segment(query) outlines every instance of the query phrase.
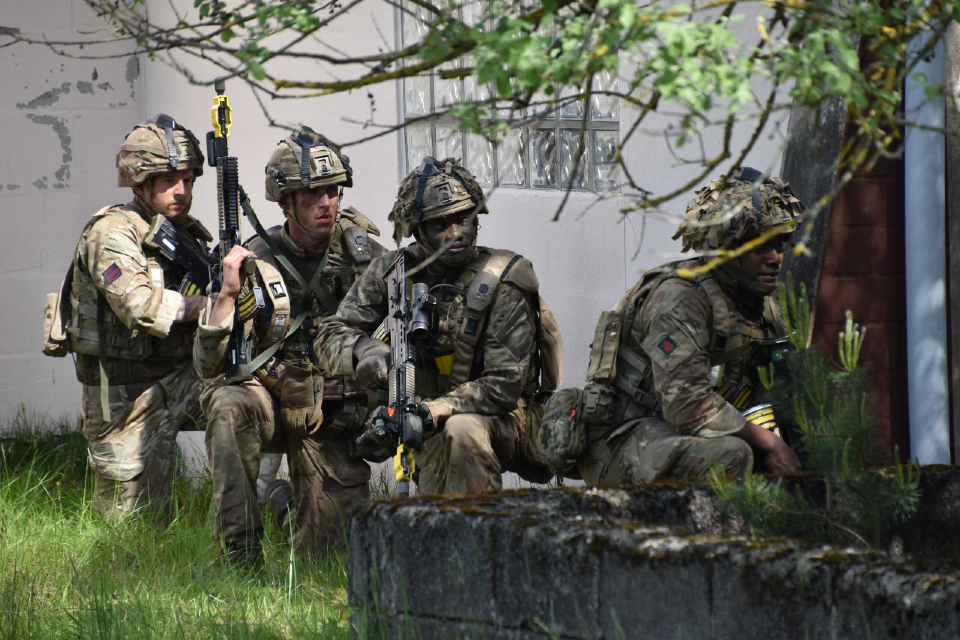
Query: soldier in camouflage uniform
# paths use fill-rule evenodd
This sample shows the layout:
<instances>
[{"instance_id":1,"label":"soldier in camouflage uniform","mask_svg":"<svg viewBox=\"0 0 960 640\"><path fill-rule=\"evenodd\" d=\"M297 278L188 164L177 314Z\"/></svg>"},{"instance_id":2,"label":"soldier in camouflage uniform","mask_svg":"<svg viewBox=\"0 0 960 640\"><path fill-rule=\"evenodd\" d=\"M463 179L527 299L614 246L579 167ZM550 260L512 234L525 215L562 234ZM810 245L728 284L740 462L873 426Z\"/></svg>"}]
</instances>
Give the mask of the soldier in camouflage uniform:
<instances>
[{"instance_id":1,"label":"soldier in camouflage uniform","mask_svg":"<svg viewBox=\"0 0 960 640\"><path fill-rule=\"evenodd\" d=\"M477 246L477 213L488 213L483 194L474 177L454 158L438 162L428 158L403 180L391 215L397 244L405 237L415 236L416 243L406 247L408 282L424 282L437 300L429 338L417 344L416 392L430 416L424 428L425 443L416 458L418 489L423 493L468 494L502 489L502 471L522 469L524 462L521 455L526 407L535 386L534 356L536 333L533 300L539 285L529 261L511 252ZM335 316L321 323L315 346L321 365L336 375L356 375L370 385L386 385L389 347L371 336L388 313L385 273L400 253L393 250L372 263L369 269L348 293ZM389 450L391 443L386 440L378 443ZM368 433L375 442L378 436L368 427Z\"/></svg>"},{"instance_id":2,"label":"soldier in camouflage uniform","mask_svg":"<svg viewBox=\"0 0 960 640\"><path fill-rule=\"evenodd\" d=\"M706 255L736 248L766 232L776 231L769 239L703 275L685 278L683 271L706 265L707 256L663 266L646 274L612 311L602 317L593 346L588 378L606 382L620 413L613 425L588 425L586 450L579 463L582 476L589 485L601 483L647 482L663 478L705 478L714 462L731 475L742 475L758 459L760 467L771 472L798 472L799 459L780 437L746 419L734 403L743 408L757 383L757 358L764 340L786 335L776 289L786 245L804 208L782 180L767 178L749 168L709 183L688 206L687 213L674 238L683 237L683 252L692 249ZM604 337L612 341L616 359L604 358ZM603 361L616 362L615 367L605 367Z\"/></svg>"},{"instance_id":3,"label":"soldier in camouflage uniform","mask_svg":"<svg viewBox=\"0 0 960 640\"><path fill-rule=\"evenodd\" d=\"M238 295L256 310L250 284L241 292L237 268L245 255L257 256L256 285L269 304L250 319L254 355L266 359L249 382L227 385L221 376L206 384L201 400L208 423L206 442L214 483L214 534L225 543L229 559L240 564L258 560L263 527L257 499L257 481L262 453L287 452L293 489L275 484L267 496L281 525L293 523L297 550L320 555L342 540L342 522L346 509L368 497L369 464L350 455L350 443L361 433L367 411L367 391L351 377L332 378L319 368L311 347L318 320L335 312L339 302L371 261L384 251L368 234L380 235L375 226L358 211L340 208L343 187L353 187L352 170L346 157L325 137L306 128L280 142L266 166L266 200L278 203L287 220L282 229L234 248L225 263L224 283L218 298L202 316L194 353L196 369L205 380L221 374Z\"/></svg>"},{"instance_id":4,"label":"soldier in camouflage uniform","mask_svg":"<svg viewBox=\"0 0 960 640\"><path fill-rule=\"evenodd\" d=\"M128 512L147 503L160 514L165 513L169 503L178 429L203 429L199 407L199 380L189 361L199 313L207 301L204 295L185 296L177 292L187 268L166 258L150 240L159 223L168 219L197 249L204 250L212 235L189 214L194 179L202 174L203 156L193 134L165 115L137 125L126 138L118 154L119 186L133 188L134 199L126 204L104 208L95 215L82 232L68 279L72 312L69 325L69 350L76 354L77 375L82 387L83 431L89 443L90 463L96 475L92 506L103 514Z\"/></svg>"}]
</instances>

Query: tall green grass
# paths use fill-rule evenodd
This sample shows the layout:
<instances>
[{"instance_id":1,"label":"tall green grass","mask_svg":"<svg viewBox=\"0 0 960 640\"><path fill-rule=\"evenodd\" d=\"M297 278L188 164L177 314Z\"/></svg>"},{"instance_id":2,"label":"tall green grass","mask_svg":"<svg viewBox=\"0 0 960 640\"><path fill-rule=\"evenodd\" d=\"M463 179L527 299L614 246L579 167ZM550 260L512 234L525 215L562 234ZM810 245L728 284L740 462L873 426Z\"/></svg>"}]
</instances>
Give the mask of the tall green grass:
<instances>
[{"instance_id":1,"label":"tall green grass","mask_svg":"<svg viewBox=\"0 0 960 640\"><path fill-rule=\"evenodd\" d=\"M175 483L171 518L160 524L143 512L116 521L103 519L89 507L93 479L87 463L85 441L72 424L41 422L22 410L0 428L0 600L0 639L65 638L108 640L124 638L346 638L347 632L346 577L342 555L314 564L298 558L292 573L290 547L267 514L264 547L265 564L261 572L247 573L217 564L218 548L205 522L211 493L210 477L180 478Z\"/></svg>"}]
</instances>

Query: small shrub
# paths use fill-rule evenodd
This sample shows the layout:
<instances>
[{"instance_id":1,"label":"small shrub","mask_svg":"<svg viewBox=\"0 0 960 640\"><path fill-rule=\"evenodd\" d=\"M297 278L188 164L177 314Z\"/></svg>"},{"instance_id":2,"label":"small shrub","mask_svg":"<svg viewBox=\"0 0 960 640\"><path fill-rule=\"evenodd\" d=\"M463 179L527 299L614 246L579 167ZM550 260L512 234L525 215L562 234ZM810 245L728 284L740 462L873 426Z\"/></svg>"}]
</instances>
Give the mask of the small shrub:
<instances>
[{"instance_id":1,"label":"small shrub","mask_svg":"<svg viewBox=\"0 0 960 640\"><path fill-rule=\"evenodd\" d=\"M758 371L764 391L760 401L773 404L780 426L794 429L800 440L798 451L807 470L823 477L825 490L821 497L802 490L802 483L772 480L749 473L739 482L731 481L715 466L712 476L713 488L731 512L744 518L753 535L784 535L808 537L863 546L881 547L881 531L892 522L902 522L916 511L919 501L919 472L910 465L902 466L895 448L892 473L875 469L889 463L889 454L882 449L867 407L867 372L858 363L866 329L858 327L848 310L845 329L839 335L839 366L833 368L816 347L808 347L811 329L810 304L806 288L801 284L799 297L795 295L790 274L780 286L780 297L793 351L786 354L782 375L777 375L772 364Z\"/></svg>"}]
</instances>

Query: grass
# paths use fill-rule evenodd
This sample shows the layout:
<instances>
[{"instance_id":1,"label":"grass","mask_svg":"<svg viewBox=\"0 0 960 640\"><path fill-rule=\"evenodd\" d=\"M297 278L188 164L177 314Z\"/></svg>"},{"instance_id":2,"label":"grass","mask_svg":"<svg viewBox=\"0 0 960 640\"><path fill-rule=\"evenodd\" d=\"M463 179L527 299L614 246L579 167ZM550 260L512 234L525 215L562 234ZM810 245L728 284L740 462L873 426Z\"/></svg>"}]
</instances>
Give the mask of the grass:
<instances>
[{"instance_id":1,"label":"grass","mask_svg":"<svg viewBox=\"0 0 960 640\"><path fill-rule=\"evenodd\" d=\"M252 575L217 565L218 548L205 521L212 489L209 478L179 480L175 483L171 521L163 525L140 513L115 521L107 521L89 507L93 478L87 463L85 441L75 428L62 422L39 425L22 411L9 423L1 426L0 474L0 639L9 640L24 638L67 638L109 640L124 638L346 638L348 629L345 562L340 554L318 564L298 561L290 584L290 548L267 514L265 518L264 569Z\"/></svg>"}]
</instances>

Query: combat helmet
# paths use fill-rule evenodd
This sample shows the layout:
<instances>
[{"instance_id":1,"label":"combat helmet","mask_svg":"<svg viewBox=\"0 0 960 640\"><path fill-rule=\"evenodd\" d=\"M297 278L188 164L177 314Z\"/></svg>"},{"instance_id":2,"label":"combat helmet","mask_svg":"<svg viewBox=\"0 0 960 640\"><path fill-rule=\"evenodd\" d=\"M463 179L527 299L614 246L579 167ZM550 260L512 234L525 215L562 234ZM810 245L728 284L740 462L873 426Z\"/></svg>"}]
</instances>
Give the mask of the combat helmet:
<instances>
[{"instance_id":1,"label":"combat helmet","mask_svg":"<svg viewBox=\"0 0 960 640\"><path fill-rule=\"evenodd\" d=\"M303 189L340 184L344 187L353 187L353 172L348 157L340 152L339 148L327 138L308 127L303 127L279 143L270 158L265 168L266 180L266 200L278 203L285 195Z\"/></svg>"},{"instance_id":2,"label":"combat helmet","mask_svg":"<svg viewBox=\"0 0 960 640\"><path fill-rule=\"evenodd\" d=\"M158 174L188 169L192 169L195 177L202 175L204 157L197 139L190 131L165 114L159 114L150 120L139 124L126 137L117 156L118 187L132 187L142 184Z\"/></svg>"},{"instance_id":3,"label":"combat helmet","mask_svg":"<svg viewBox=\"0 0 960 640\"><path fill-rule=\"evenodd\" d=\"M482 190L475 178L457 159L447 158L439 162L428 155L418 168L405 177L400 186L395 204L388 218L394 225L394 238L398 245L403 238L411 237L422 222L470 209L476 209L477 213L488 213Z\"/></svg>"},{"instance_id":4,"label":"combat helmet","mask_svg":"<svg viewBox=\"0 0 960 640\"><path fill-rule=\"evenodd\" d=\"M780 228L784 234L793 232L806 209L800 199L795 196L787 183L778 178L771 178L752 168L745 167L735 170L729 177L723 175L696 192L696 197L688 203L685 217L672 239L682 238L683 253L691 249L700 253L721 250L730 250L774 227Z\"/></svg>"}]
</instances>

